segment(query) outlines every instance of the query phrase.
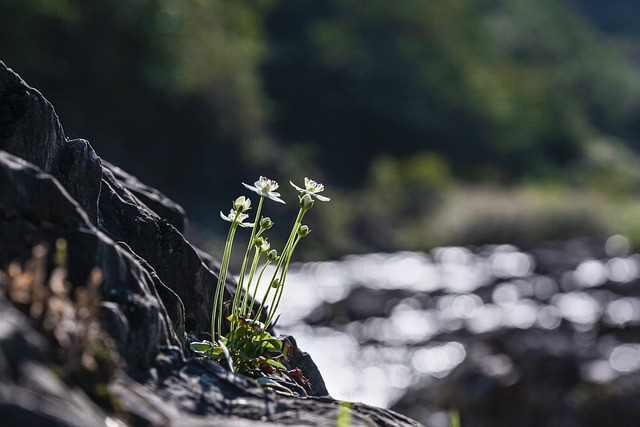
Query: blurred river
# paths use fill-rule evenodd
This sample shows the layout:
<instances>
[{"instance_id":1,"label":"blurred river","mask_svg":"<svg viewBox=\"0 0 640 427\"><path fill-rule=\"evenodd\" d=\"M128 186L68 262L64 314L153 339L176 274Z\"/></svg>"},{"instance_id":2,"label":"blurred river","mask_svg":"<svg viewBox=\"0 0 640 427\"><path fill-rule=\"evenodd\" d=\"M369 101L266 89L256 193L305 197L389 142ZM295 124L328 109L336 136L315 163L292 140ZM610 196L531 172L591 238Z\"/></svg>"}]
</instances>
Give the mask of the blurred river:
<instances>
[{"instance_id":1,"label":"blurred river","mask_svg":"<svg viewBox=\"0 0 640 427\"><path fill-rule=\"evenodd\" d=\"M623 236L614 236L600 243L585 239L544 244L526 253L511 245L498 245L475 248L451 247L437 248L428 253L409 252L345 256L341 260L294 265L289 272L276 331L293 335L302 349L310 354L320 369L330 393L334 398L361 402L383 407L391 407L410 390L424 390L445 379L457 367L466 362L479 366L488 377L506 378L514 374L513 353L487 342L500 340L519 349L544 348L552 354L570 354L579 359L580 376L586 381L597 383L611 382L640 368L640 345L635 335L623 337L619 334L640 324L640 255L629 253L629 242ZM442 412L428 410L423 416L432 425L445 424Z\"/></svg>"}]
</instances>

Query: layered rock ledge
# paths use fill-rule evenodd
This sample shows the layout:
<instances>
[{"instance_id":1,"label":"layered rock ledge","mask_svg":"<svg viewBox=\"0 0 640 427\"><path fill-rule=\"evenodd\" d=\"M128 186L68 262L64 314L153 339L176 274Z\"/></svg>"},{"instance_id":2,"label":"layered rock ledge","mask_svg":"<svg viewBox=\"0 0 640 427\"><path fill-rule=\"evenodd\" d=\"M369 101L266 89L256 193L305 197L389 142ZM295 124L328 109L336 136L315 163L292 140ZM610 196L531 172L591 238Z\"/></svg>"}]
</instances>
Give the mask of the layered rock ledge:
<instances>
[{"instance_id":1,"label":"layered rock ledge","mask_svg":"<svg viewBox=\"0 0 640 427\"><path fill-rule=\"evenodd\" d=\"M215 261L183 238L186 216L180 206L124 171L100 158L86 140L67 138L51 103L0 61L0 270L0 376L0 418L5 425L100 426L134 425L155 426L334 426L347 410L350 426L420 426L416 422L396 413L358 403L344 404L330 397L310 356L296 348L294 337L288 338L295 350L288 367L300 369L311 385L305 388L283 380L289 394L265 390L250 378L230 373L213 362L195 359L188 349L188 337L206 337L218 270ZM55 277L61 266L55 247L65 240L65 280ZM227 282L227 300L235 291L235 283Z\"/></svg>"}]
</instances>

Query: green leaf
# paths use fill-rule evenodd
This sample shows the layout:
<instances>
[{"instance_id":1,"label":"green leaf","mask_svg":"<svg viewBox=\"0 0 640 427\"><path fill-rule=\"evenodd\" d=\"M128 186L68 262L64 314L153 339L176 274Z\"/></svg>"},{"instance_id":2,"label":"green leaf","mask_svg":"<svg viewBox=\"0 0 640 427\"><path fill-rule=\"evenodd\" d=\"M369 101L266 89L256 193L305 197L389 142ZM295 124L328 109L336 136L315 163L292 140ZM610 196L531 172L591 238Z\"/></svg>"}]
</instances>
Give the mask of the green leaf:
<instances>
[{"instance_id":1,"label":"green leaf","mask_svg":"<svg viewBox=\"0 0 640 427\"><path fill-rule=\"evenodd\" d=\"M263 341L265 340L274 339L274 337L267 332L259 332L256 336L258 339Z\"/></svg>"},{"instance_id":2,"label":"green leaf","mask_svg":"<svg viewBox=\"0 0 640 427\"><path fill-rule=\"evenodd\" d=\"M259 339L261 341L264 343L268 343L270 348L274 351L281 351L283 346L283 342L279 339L272 336L268 333L264 332L260 334Z\"/></svg>"},{"instance_id":3,"label":"green leaf","mask_svg":"<svg viewBox=\"0 0 640 427\"><path fill-rule=\"evenodd\" d=\"M246 360L251 361L255 360L257 357L254 356L243 351L239 351L241 352L239 353L242 358Z\"/></svg>"},{"instance_id":4,"label":"green leaf","mask_svg":"<svg viewBox=\"0 0 640 427\"><path fill-rule=\"evenodd\" d=\"M221 341L218 342L223 352L229 367L232 372L235 372L235 370L232 358L231 359L230 353L226 345Z\"/></svg>"},{"instance_id":5,"label":"green leaf","mask_svg":"<svg viewBox=\"0 0 640 427\"><path fill-rule=\"evenodd\" d=\"M216 355L216 356L220 355L224 355L224 351L222 347L213 347L209 350L208 354Z\"/></svg>"},{"instance_id":6,"label":"green leaf","mask_svg":"<svg viewBox=\"0 0 640 427\"><path fill-rule=\"evenodd\" d=\"M263 341L266 345L265 344L265 348L269 348L271 351L275 351L280 352L282 349L282 345L283 347L282 341L275 339L271 339L269 340Z\"/></svg>"},{"instance_id":7,"label":"green leaf","mask_svg":"<svg viewBox=\"0 0 640 427\"><path fill-rule=\"evenodd\" d=\"M190 345L190 349L195 352L201 354L209 352L214 347L212 343L207 341L202 341L204 342L192 342Z\"/></svg>"}]
</instances>

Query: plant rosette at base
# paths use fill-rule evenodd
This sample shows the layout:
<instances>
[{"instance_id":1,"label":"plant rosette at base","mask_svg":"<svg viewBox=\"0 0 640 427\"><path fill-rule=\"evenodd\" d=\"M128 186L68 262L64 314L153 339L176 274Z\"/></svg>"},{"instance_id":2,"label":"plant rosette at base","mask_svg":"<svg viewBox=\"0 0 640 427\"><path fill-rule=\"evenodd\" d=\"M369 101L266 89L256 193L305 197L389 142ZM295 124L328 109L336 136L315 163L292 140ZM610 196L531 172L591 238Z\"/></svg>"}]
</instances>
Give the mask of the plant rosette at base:
<instances>
[{"instance_id":1,"label":"plant rosette at base","mask_svg":"<svg viewBox=\"0 0 640 427\"><path fill-rule=\"evenodd\" d=\"M260 196L253 222L244 222L250 217L247 213L252 207L251 200L242 195L233 202L229 215L220 213L220 217L231 224L227 236L214 298L211 319L211 341L192 342L189 347L196 355L214 360L231 371L254 377L262 387L291 394L291 390L283 386L273 378L283 377L307 389L309 385L299 369L288 370L284 363L287 355L287 347L281 339L272 336L267 329L273 324L276 312L282 298L287 274L291 258L301 239L310 234L310 228L302 223L303 216L314 206L316 200L324 202L330 199L317 193L324 191L323 185L307 178L304 181L304 188L291 184L298 193L299 210L288 239L280 255L272 248L263 234L274 226L270 218L261 216L263 201L267 199L280 203L285 203L276 191L279 186L277 182L261 176L253 186L243 183L245 187ZM238 280L237 290L227 311L231 315L223 316L223 310L226 306L223 296L234 239L238 228L252 228ZM258 287L268 266L276 263L274 270L262 297L258 298ZM227 334L223 336L223 317L228 323ZM267 256L264 264L259 263L263 255Z\"/></svg>"},{"instance_id":2,"label":"plant rosette at base","mask_svg":"<svg viewBox=\"0 0 640 427\"><path fill-rule=\"evenodd\" d=\"M209 341L195 342L190 344L191 350L203 357L215 360L231 371L249 375L254 374L255 370L271 373L275 369L286 371L286 367L277 360L283 356L283 342L262 329L264 325L249 319L237 318L232 315L226 318L230 322L240 324L225 336L220 336L216 345Z\"/></svg>"}]
</instances>

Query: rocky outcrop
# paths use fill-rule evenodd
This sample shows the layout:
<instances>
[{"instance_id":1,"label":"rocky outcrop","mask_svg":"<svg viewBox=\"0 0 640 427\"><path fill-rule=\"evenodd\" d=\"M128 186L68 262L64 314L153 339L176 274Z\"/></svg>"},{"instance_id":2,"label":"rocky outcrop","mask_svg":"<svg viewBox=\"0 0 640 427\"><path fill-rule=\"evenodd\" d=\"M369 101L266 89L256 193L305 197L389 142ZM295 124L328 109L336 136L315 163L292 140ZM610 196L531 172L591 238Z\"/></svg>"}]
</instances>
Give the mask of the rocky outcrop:
<instances>
[{"instance_id":1,"label":"rocky outcrop","mask_svg":"<svg viewBox=\"0 0 640 427\"><path fill-rule=\"evenodd\" d=\"M259 424L321 426L336 425L337 416L349 407L350 426L414 426L419 424L398 414L360 404L343 405L329 397L321 376L310 357L296 348L294 338L289 339L294 350L289 368L298 368L311 384L305 389L282 378L282 385L291 391L285 394L264 390L252 379L230 373L215 363L194 359L188 350L187 336L206 338L217 274L215 263L183 238L186 219L182 209L155 189L149 188L124 171L102 160L84 139L67 139L51 104L0 61L0 267L8 272L0 274L0 399L0 418L9 425L95 426L100 425L195 425L248 427ZM55 279L61 265L55 249L61 238L65 240L65 280ZM91 306L90 289L94 289L99 302ZM235 291L234 283L228 282L226 299ZM100 271L98 288L91 287ZM94 331L94 322L107 334Z\"/></svg>"}]
</instances>

